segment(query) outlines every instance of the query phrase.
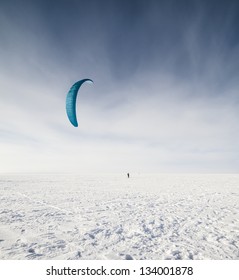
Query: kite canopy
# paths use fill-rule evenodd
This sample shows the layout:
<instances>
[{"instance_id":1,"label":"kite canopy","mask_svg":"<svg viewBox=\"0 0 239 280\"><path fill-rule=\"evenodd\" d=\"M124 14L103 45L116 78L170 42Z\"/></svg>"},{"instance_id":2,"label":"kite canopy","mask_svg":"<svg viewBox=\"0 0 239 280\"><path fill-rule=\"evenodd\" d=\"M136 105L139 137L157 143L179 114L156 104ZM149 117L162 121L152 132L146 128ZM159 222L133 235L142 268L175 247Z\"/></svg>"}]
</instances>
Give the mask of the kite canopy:
<instances>
[{"instance_id":1,"label":"kite canopy","mask_svg":"<svg viewBox=\"0 0 239 280\"><path fill-rule=\"evenodd\" d=\"M83 83L88 82L92 83L94 82L90 79L83 79L73 84L73 85L70 89L67 95L66 100L66 112L69 120L72 124L73 126L78 127L78 124L76 114L76 99L80 88Z\"/></svg>"}]
</instances>

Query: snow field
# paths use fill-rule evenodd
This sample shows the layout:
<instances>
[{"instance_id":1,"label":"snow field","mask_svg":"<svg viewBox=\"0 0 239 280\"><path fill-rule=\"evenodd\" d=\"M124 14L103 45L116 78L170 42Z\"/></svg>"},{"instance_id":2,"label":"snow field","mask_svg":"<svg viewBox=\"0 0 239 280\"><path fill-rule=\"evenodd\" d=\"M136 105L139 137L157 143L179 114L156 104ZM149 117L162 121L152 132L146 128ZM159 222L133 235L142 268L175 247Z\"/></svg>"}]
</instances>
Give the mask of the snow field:
<instances>
[{"instance_id":1,"label":"snow field","mask_svg":"<svg viewBox=\"0 0 239 280\"><path fill-rule=\"evenodd\" d=\"M170 174L161 175L157 174L133 174L129 180L125 174L96 174L92 175L52 174L11 174L0 176L0 259L239 259L239 175L200 175L186 174L182 175Z\"/></svg>"}]
</instances>

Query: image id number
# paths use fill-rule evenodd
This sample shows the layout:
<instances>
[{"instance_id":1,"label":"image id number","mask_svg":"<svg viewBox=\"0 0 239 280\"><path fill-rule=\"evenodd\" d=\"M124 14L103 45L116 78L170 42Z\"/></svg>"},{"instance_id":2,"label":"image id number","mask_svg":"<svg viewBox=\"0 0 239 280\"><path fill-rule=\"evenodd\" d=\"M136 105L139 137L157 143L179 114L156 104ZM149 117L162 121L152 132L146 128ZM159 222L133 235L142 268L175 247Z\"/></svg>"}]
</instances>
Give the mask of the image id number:
<instances>
[{"instance_id":1,"label":"image id number","mask_svg":"<svg viewBox=\"0 0 239 280\"><path fill-rule=\"evenodd\" d=\"M141 267L140 270L140 275L193 275L193 267Z\"/></svg>"}]
</instances>

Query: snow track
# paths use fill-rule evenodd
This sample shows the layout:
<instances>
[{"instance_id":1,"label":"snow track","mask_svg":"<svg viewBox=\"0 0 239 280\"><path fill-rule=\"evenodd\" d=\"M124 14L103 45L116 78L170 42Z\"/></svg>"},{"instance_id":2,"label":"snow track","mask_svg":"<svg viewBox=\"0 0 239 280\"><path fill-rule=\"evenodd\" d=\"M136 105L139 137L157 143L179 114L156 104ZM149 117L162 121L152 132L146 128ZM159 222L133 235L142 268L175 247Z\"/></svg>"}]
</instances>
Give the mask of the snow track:
<instances>
[{"instance_id":1,"label":"snow track","mask_svg":"<svg viewBox=\"0 0 239 280\"><path fill-rule=\"evenodd\" d=\"M7 259L239 259L239 175L163 175L149 174L145 175L137 174L129 179L121 175L86 175L82 176L70 175L24 175L10 175L0 176L0 259Z\"/></svg>"}]
</instances>

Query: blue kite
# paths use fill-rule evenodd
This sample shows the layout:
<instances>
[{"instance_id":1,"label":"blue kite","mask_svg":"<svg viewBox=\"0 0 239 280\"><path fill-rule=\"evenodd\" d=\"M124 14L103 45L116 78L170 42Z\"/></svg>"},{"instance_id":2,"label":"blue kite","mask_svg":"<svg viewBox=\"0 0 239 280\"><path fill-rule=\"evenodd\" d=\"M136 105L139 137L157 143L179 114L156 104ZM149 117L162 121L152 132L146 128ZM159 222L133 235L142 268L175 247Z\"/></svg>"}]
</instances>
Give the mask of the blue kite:
<instances>
[{"instance_id":1,"label":"blue kite","mask_svg":"<svg viewBox=\"0 0 239 280\"><path fill-rule=\"evenodd\" d=\"M83 79L73 84L73 85L70 89L67 95L66 100L66 112L69 120L74 127L78 127L78 124L76 114L76 101L79 89L83 83L88 82L92 83L94 82L90 79Z\"/></svg>"}]
</instances>

